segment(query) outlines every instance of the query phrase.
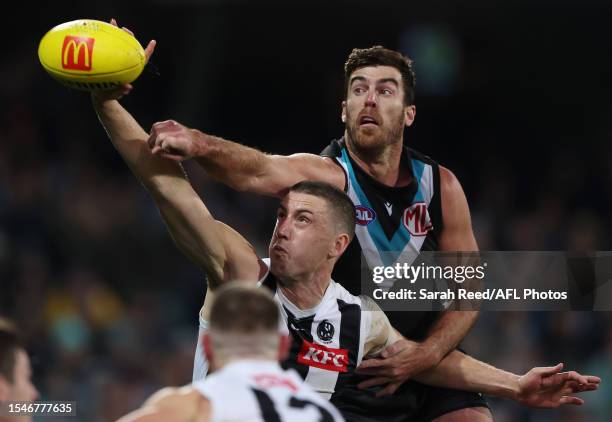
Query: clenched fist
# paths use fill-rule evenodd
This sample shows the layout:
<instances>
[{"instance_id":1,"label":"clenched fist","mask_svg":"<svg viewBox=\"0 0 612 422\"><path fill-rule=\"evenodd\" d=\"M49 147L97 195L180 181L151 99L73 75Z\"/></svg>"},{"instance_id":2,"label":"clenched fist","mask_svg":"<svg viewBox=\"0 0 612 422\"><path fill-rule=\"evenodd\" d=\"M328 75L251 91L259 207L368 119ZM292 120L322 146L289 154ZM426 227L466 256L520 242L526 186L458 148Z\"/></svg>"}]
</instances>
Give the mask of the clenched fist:
<instances>
[{"instance_id":1,"label":"clenched fist","mask_svg":"<svg viewBox=\"0 0 612 422\"><path fill-rule=\"evenodd\" d=\"M153 154L159 155L163 157L178 161L186 160L198 155L204 146L204 141L199 135L201 134L197 130L191 129L173 120L169 120L153 124L148 140L148 144Z\"/></svg>"}]
</instances>

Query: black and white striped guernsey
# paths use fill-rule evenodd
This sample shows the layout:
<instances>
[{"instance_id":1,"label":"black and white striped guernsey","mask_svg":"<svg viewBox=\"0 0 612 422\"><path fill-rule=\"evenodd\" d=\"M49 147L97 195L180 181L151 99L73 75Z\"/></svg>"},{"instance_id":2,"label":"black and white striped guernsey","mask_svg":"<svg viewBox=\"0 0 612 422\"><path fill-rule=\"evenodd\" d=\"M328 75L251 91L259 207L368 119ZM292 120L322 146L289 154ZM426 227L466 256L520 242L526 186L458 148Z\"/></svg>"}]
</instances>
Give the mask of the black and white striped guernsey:
<instances>
[{"instance_id":1,"label":"black and white striped guernsey","mask_svg":"<svg viewBox=\"0 0 612 422\"><path fill-rule=\"evenodd\" d=\"M350 294L345 288L331 280L322 300L316 307L306 310L299 309L283 295L282 291L277 288L278 279L269 271L259 283L271 289L278 304L284 321L292 338L292 343L289 358L283 363L283 367L295 369L307 383L324 397L329 399L346 383L362 360L364 352L364 347L371 335L372 318L373 313L361 310L365 305L360 297ZM269 265L269 259L264 259L265 264Z\"/></svg>"}]
</instances>

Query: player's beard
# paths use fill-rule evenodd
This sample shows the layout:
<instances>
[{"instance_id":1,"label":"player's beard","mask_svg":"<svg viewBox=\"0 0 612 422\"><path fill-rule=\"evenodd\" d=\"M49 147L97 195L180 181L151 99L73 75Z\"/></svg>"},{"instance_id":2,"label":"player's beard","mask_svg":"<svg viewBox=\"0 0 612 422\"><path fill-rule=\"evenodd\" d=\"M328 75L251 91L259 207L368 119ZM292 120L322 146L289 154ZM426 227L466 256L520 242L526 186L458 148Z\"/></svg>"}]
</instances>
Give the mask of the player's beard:
<instances>
[{"instance_id":1,"label":"player's beard","mask_svg":"<svg viewBox=\"0 0 612 422\"><path fill-rule=\"evenodd\" d=\"M349 138L347 141L352 145L354 149L367 153L383 150L388 146L399 142L403 139L404 121L404 116L403 112L391 120L389 127L382 124L372 131L366 130L362 130L359 126L358 121L358 117L352 118L347 109L347 117L346 130Z\"/></svg>"}]
</instances>

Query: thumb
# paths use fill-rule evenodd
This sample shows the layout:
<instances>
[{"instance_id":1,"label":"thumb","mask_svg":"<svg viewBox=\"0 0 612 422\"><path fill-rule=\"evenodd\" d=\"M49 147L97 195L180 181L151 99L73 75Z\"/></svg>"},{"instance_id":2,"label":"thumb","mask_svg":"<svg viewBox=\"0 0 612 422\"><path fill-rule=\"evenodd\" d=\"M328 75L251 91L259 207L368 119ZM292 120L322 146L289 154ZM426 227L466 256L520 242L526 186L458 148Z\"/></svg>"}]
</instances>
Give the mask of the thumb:
<instances>
[{"instance_id":1,"label":"thumb","mask_svg":"<svg viewBox=\"0 0 612 422\"><path fill-rule=\"evenodd\" d=\"M564 363L560 363L555 366L551 367L545 367L539 368L538 372L542 375L547 376L555 374L559 372L563 369Z\"/></svg>"}]
</instances>

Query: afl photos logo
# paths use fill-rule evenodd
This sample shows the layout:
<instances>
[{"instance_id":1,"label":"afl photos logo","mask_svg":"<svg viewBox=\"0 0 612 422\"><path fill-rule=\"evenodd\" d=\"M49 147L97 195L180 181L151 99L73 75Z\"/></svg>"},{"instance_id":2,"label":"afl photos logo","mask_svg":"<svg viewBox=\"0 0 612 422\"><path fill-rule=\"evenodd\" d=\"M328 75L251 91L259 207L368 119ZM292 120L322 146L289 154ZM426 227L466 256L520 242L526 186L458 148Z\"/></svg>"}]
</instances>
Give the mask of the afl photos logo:
<instances>
[{"instance_id":1,"label":"afl photos logo","mask_svg":"<svg viewBox=\"0 0 612 422\"><path fill-rule=\"evenodd\" d=\"M411 206L405 209L403 216L403 224L412 236L425 236L429 231L433 229L428 211L427 206L424 202L420 202L411 205Z\"/></svg>"},{"instance_id":2,"label":"afl photos logo","mask_svg":"<svg viewBox=\"0 0 612 422\"><path fill-rule=\"evenodd\" d=\"M366 226L372 222L376 219L376 215L375 211L368 207L361 205L355 205L356 217L356 223L362 226Z\"/></svg>"},{"instance_id":3,"label":"afl photos logo","mask_svg":"<svg viewBox=\"0 0 612 422\"><path fill-rule=\"evenodd\" d=\"M334 334L335 330L333 324L326 320L322 320L319 324L317 328L317 334L320 340L324 342L324 343L328 343L332 341Z\"/></svg>"}]
</instances>

